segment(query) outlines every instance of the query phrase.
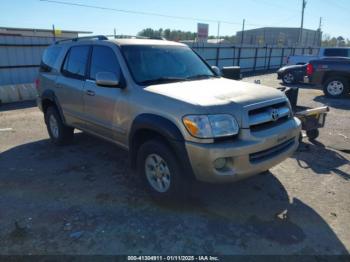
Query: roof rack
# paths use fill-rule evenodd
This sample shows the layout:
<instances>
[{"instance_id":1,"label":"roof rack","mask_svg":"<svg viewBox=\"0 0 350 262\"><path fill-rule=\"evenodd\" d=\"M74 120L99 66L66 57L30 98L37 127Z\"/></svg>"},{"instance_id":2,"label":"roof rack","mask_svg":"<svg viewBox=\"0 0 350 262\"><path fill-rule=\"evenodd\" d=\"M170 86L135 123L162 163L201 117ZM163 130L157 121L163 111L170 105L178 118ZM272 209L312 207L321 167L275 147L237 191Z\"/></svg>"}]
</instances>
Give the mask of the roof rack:
<instances>
[{"instance_id":1,"label":"roof rack","mask_svg":"<svg viewBox=\"0 0 350 262\"><path fill-rule=\"evenodd\" d=\"M106 37L113 37L117 39L142 39L159 40L166 40L165 38L161 37L147 37L143 36L127 35L109 35Z\"/></svg>"},{"instance_id":2,"label":"roof rack","mask_svg":"<svg viewBox=\"0 0 350 262\"><path fill-rule=\"evenodd\" d=\"M108 38L106 36L102 35L94 35L96 36L91 36L81 37L66 39L60 40L55 42L55 44L58 44L64 42L70 41L75 42L83 40L108 40Z\"/></svg>"},{"instance_id":3,"label":"roof rack","mask_svg":"<svg viewBox=\"0 0 350 262\"><path fill-rule=\"evenodd\" d=\"M117 39L141 39L160 40L166 40L165 38L161 37L146 37L142 36L124 35L97 35L93 36L90 36L73 38L60 40L55 42L55 44L59 44L59 43L71 41L71 42L75 42L85 40L108 40L108 36L109 37Z\"/></svg>"}]
</instances>

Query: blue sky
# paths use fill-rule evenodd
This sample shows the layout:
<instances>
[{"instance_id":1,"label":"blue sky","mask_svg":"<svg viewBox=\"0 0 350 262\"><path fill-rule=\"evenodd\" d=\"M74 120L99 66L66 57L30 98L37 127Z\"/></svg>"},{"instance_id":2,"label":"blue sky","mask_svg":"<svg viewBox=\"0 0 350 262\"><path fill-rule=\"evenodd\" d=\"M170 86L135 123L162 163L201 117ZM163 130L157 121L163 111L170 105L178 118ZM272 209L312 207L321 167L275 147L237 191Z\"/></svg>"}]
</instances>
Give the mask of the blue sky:
<instances>
[{"instance_id":1,"label":"blue sky","mask_svg":"<svg viewBox=\"0 0 350 262\"><path fill-rule=\"evenodd\" d=\"M300 12L302 0L212 0L208 1L203 0L108 0L61 0L68 2L147 12L186 17L202 18L215 20L229 21L234 24L221 23L221 35L232 35L241 29L242 19L246 19L246 29L267 26L300 27ZM117 34L129 34L134 35L142 29L147 27L156 28L166 28L195 31L197 21L166 18L122 13L111 11L61 5L53 3L49 3L38 0L1 0L0 26L50 28L54 23L56 28L68 30L85 30L92 31L96 34L113 34L113 28L117 29ZM343 36L350 39L350 0L308 0L305 15L305 28L317 29L320 17L323 17L323 32L332 36ZM216 35L218 23L210 22L210 34ZM197 22L203 22L199 18Z\"/></svg>"}]
</instances>

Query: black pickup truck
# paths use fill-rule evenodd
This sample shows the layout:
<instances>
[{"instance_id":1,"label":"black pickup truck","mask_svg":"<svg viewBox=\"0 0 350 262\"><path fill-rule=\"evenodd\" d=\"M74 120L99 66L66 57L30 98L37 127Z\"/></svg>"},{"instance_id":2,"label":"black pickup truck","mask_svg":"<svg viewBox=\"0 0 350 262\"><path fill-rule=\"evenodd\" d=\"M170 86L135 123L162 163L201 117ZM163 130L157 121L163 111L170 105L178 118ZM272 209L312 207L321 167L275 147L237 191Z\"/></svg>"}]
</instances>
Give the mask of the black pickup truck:
<instances>
[{"instance_id":1,"label":"black pickup truck","mask_svg":"<svg viewBox=\"0 0 350 262\"><path fill-rule=\"evenodd\" d=\"M322 87L324 92L326 96L334 98L338 98L347 96L350 92L350 58L329 58L311 61L307 66L307 73L310 83L316 86Z\"/></svg>"}]
</instances>

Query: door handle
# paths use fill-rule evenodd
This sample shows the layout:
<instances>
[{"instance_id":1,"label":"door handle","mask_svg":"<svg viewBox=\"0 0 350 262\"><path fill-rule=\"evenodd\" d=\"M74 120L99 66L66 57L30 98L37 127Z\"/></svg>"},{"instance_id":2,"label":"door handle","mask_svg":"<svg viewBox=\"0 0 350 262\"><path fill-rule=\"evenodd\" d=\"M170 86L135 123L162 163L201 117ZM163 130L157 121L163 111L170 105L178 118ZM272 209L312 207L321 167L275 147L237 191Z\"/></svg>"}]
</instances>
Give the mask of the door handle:
<instances>
[{"instance_id":1,"label":"door handle","mask_svg":"<svg viewBox=\"0 0 350 262\"><path fill-rule=\"evenodd\" d=\"M87 90L86 93L87 95L91 96L95 96L95 92L91 90Z\"/></svg>"}]
</instances>

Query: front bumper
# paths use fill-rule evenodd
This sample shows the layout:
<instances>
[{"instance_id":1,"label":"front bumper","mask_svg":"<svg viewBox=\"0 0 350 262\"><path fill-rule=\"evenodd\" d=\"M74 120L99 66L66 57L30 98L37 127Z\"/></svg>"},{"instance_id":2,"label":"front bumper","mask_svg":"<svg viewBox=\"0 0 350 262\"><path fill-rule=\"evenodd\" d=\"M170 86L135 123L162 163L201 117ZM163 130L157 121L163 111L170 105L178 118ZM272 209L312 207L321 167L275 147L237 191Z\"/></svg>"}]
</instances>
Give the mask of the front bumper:
<instances>
[{"instance_id":1,"label":"front bumper","mask_svg":"<svg viewBox=\"0 0 350 262\"><path fill-rule=\"evenodd\" d=\"M252 133L247 129L242 130L237 140L233 142L212 144L203 144L190 142L186 142L186 147L193 171L197 179L201 181L216 183L232 182L247 178L253 175L266 171L292 155L297 148L299 143L299 138L301 127L301 122L296 117L286 122L275 128ZM217 170L214 166L214 161L219 158L225 158L228 164L223 170Z\"/></svg>"}]
</instances>

